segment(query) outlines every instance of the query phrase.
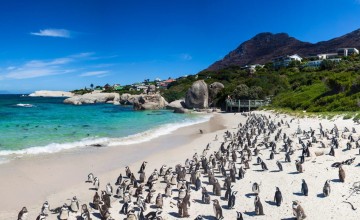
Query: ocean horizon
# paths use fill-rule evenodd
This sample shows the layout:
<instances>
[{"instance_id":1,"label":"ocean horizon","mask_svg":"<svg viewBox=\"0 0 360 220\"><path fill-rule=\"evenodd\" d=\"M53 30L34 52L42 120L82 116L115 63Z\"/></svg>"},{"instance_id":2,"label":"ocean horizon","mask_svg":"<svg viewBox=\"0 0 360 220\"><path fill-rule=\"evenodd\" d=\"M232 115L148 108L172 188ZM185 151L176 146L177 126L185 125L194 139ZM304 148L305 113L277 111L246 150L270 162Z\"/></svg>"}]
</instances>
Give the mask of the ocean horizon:
<instances>
[{"instance_id":1,"label":"ocean horizon","mask_svg":"<svg viewBox=\"0 0 360 220\"><path fill-rule=\"evenodd\" d=\"M169 110L138 111L134 111L131 106L127 106L108 104L75 105L63 104L64 97L51 98L47 97L32 97L15 94L0 94L0 159L4 160L12 156L16 156L31 155L45 153L54 153L74 148L85 147L90 147L95 145L108 146L125 145L143 142L170 133L178 128L204 122L210 119L210 115L188 114L175 114Z\"/></svg>"}]
</instances>

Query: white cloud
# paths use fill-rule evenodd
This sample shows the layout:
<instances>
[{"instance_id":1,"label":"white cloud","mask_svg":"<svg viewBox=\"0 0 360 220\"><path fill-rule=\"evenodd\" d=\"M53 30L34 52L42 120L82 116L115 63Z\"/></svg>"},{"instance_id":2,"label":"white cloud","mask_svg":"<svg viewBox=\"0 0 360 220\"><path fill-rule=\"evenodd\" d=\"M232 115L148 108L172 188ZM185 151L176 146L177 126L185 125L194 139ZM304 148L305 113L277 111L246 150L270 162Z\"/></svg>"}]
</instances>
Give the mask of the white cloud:
<instances>
[{"instance_id":1,"label":"white cloud","mask_svg":"<svg viewBox=\"0 0 360 220\"><path fill-rule=\"evenodd\" d=\"M38 36L55 37L66 38L71 38L71 32L69 30L63 29L44 29L37 32L32 32L29 34L33 35Z\"/></svg>"},{"instance_id":2,"label":"white cloud","mask_svg":"<svg viewBox=\"0 0 360 220\"><path fill-rule=\"evenodd\" d=\"M180 57L183 61L184 60L189 61L187 60L192 60L192 56L189 54L184 53L186 54L181 54Z\"/></svg>"},{"instance_id":3,"label":"white cloud","mask_svg":"<svg viewBox=\"0 0 360 220\"><path fill-rule=\"evenodd\" d=\"M21 65L17 66L11 66L7 67L5 71L0 71L0 80L9 79L24 79L42 77L56 75L65 74L70 73L75 71L75 69L69 66L73 63L81 61L85 59L89 59L93 53L80 53L65 57L48 60L31 60Z\"/></svg>"},{"instance_id":4,"label":"white cloud","mask_svg":"<svg viewBox=\"0 0 360 220\"><path fill-rule=\"evenodd\" d=\"M86 72L78 76L85 77L92 76L103 77L109 72L107 71L89 71L91 72Z\"/></svg>"}]
</instances>

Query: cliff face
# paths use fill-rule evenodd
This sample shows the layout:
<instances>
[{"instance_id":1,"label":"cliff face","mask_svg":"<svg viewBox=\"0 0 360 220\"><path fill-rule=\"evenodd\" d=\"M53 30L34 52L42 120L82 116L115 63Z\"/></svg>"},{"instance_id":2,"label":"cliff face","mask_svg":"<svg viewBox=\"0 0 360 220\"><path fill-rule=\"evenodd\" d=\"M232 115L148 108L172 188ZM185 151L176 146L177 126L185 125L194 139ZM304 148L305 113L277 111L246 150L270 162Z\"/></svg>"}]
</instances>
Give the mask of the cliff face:
<instances>
[{"instance_id":1,"label":"cliff face","mask_svg":"<svg viewBox=\"0 0 360 220\"><path fill-rule=\"evenodd\" d=\"M286 55L297 54L301 56L307 56L313 54L335 52L337 48L350 47L354 47L360 49L360 29L357 30L343 36L326 41L319 42L315 44L304 42L292 37L285 33L274 34L270 33L261 33L247 41L243 42L240 46L228 54L222 59L209 66L206 70L217 70L232 66L242 66L250 64L264 64L271 61L275 57Z\"/></svg>"}]
</instances>

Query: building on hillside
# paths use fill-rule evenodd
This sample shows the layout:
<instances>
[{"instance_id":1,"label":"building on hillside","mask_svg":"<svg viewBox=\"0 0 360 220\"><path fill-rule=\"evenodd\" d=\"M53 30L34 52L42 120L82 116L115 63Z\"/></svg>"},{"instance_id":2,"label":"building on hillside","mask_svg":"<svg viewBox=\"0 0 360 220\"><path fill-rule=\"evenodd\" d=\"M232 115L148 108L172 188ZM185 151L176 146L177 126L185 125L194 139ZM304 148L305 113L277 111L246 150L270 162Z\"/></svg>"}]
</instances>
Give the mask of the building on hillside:
<instances>
[{"instance_id":1,"label":"building on hillside","mask_svg":"<svg viewBox=\"0 0 360 220\"><path fill-rule=\"evenodd\" d=\"M359 54L359 50L355 48L339 48L337 51L337 55L340 56L346 56L344 57L349 56L355 54Z\"/></svg>"},{"instance_id":2,"label":"building on hillside","mask_svg":"<svg viewBox=\"0 0 360 220\"><path fill-rule=\"evenodd\" d=\"M303 65L306 67L313 67L317 68L321 66L322 62L326 59L324 59L323 60L319 60L309 61ZM326 60L332 61L336 63L339 63L341 60L341 58L335 58L331 59L327 59Z\"/></svg>"},{"instance_id":3,"label":"building on hillside","mask_svg":"<svg viewBox=\"0 0 360 220\"><path fill-rule=\"evenodd\" d=\"M136 87L136 91L143 91L143 92L147 90L148 88L148 86L143 85L139 85L137 86Z\"/></svg>"},{"instance_id":4,"label":"building on hillside","mask_svg":"<svg viewBox=\"0 0 360 220\"><path fill-rule=\"evenodd\" d=\"M262 68L265 66L263 65L258 64L254 64L252 65L246 65L241 67L240 69L245 70L256 71L256 68Z\"/></svg>"},{"instance_id":5,"label":"building on hillside","mask_svg":"<svg viewBox=\"0 0 360 220\"><path fill-rule=\"evenodd\" d=\"M113 89L117 91L118 91L123 89L123 85L122 87L119 83L118 85L115 86L114 84Z\"/></svg>"},{"instance_id":6,"label":"building on hillside","mask_svg":"<svg viewBox=\"0 0 360 220\"><path fill-rule=\"evenodd\" d=\"M275 58L274 60L273 58L273 65L275 68L286 67L292 62L294 61L298 61L301 62L302 60L302 59L299 55L295 54L290 56L289 55Z\"/></svg>"},{"instance_id":7,"label":"building on hillside","mask_svg":"<svg viewBox=\"0 0 360 220\"><path fill-rule=\"evenodd\" d=\"M106 90L112 87L108 84L105 84L103 88Z\"/></svg>"},{"instance_id":8,"label":"building on hillside","mask_svg":"<svg viewBox=\"0 0 360 220\"><path fill-rule=\"evenodd\" d=\"M169 80L165 80L161 82L160 82L158 86L159 86L159 88L167 89L168 85L173 82L175 81L177 81L171 78L167 79Z\"/></svg>"},{"instance_id":9,"label":"building on hillside","mask_svg":"<svg viewBox=\"0 0 360 220\"><path fill-rule=\"evenodd\" d=\"M103 90L103 87L99 86L97 86L93 89L96 90Z\"/></svg>"},{"instance_id":10,"label":"building on hillside","mask_svg":"<svg viewBox=\"0 0 360 220\"><path fill-rule=\"evenodd\" d=\"M332 59L336 58L337 56L338 58L338 54L336 53L327 53L323 54L318 54L317 57L319 60Z\"/></svg>"}]
</instances>

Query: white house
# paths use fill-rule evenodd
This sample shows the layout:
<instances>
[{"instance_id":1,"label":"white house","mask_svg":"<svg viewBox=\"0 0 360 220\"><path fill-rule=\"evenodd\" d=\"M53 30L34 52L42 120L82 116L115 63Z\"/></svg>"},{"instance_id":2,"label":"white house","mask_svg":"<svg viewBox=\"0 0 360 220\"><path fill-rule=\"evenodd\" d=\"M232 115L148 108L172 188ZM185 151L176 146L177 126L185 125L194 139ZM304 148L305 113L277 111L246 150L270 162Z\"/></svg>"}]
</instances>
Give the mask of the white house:
<instances>
[{"instance_id":1,"label":"white house","mask_svg":"<svg viewBox=\"0 0 360 220\"><path fill-rule=\"evenodd\" d=\"M332 59L337 57L339 55L336 53L327 53L323 54L318 54L317 56L319 60Z\"/></svg>"},{"instance_id":2,"label":"white house","mask_svg":"<svg viewBox=\"0 0 360 220\"><path fill-rule=\"evenodd\" d=\"M355 48L339 48L337 51L338 56L346 56L344 57L349 56L355 54L359 54L359 50Z\"/></svg>"},{"instance_id":3,"label":"white house","mask_svg":"<svg viewBox=\"0 0 360 220\"><path fill-rule=\"evenodd\" d=\"M292 61L297 61L301 62L302 60L302 59L299 55L295 54L290 56L289 55L280 57L273 59L273 66L277 68L281 67L285 67L289 65Z\"/></svg>"}]
</instances>

